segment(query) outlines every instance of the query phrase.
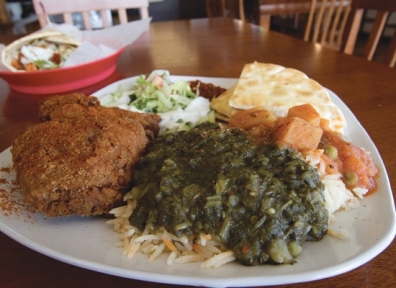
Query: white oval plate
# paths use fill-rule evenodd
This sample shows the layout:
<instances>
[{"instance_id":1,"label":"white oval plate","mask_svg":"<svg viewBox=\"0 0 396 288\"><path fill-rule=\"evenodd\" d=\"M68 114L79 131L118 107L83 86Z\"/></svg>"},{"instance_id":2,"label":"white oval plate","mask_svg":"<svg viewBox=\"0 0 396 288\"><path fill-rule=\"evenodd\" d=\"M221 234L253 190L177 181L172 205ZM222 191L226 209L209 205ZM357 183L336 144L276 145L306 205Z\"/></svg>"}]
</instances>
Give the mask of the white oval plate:
<instances>
[{"instance_id":1,"label":"white oval plate","mask_svg":"<svg viewBox=\"0 0 396 288\"><path fill-rule=\"evenodd\" d=\"M371 157L380 170L378 182L379 189L376 193L362 200L360 208L345 212L337 212L336 217L350 233L348 240L340 240L327 235L321 242L306 242L296 264L292 265L268 265L249 267L236 263L231 263L216 269L201 269L197 263L166 265L166 254L151 262L143 255L139 254L130 259L122 255L121 248L115 247L119 237L112 231L112 225L106 224L106 219L101 217L76 217L50 219L38 213L31 213L22 208L17 212L7 216L5 212L0 213L0 230L19 243L45 255L76 266L113 275L140 280L173 284L220 287L232 287L276 285L312 281L326 278L345 273L366 263L383 251L394 239L396 231L396 217L392 192L384 164L374 144L367 133L352 113L336 94L329 91L332 100L340 107L348 123L345 138L371 152ZM174 81L181 78L187 80L199 80L228 88L238 79L176 76L171 76ZM15 197L23 205L19 191L11 184L15 178L14 174L2 172L3 168L0 172L0 179L7 178L7 183L0 182L0 188L10 192L8 197ZM117 90L120 83L135 82L136 76L112 84L93 94L98 97ZM0 154L0 167L12 167L10 150L8 149Z\"/></svg>"}]
</instances>

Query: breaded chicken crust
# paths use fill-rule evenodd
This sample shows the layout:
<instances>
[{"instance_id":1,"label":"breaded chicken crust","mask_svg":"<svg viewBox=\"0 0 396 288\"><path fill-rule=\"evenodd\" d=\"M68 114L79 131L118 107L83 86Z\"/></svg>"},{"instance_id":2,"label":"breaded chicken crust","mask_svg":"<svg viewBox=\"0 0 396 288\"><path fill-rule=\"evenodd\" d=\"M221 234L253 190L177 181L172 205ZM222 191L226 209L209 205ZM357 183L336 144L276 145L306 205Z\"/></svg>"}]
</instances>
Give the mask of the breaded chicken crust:
<instances>
[{"instance_id":1,"label":"breaded chicken crust","mask_svg":"<svg viewBox=\"0 0 396 288\"><path fill-rule=\"evenodd\" d=\"M96 99L80 94L73 95L49 98L40 106L40 117L44 122L32 127L14 141L11 149L16 176L16 180L26 201L32 205L35 209L51 217L67 216L75 214L84 216L106 214L114 207L122 203L123 196L130 188L135 164L140 158L150 140L157 135L159 129L158 124L161 118L156 115L140 114L116 108L106 108L94 103Z\"/></svg>"},{"instance_id":2,"label":"breaded chicken crust","mask_svg":"<svg viewBox=\"0 0 396 288\"><path fill-rule=\"evenodd\" d=\"M95 97L76 93L69 95L66 97L62 95L54 96L47 99L40 105L39 112L39 117L41 121L47 121L59 118L71 118L78 117L82 114L85 116L100 113L105 113L111 116L132 118L137 120L142 124L146 131L147 136L152 140L159 132L159 127L158 123L162 120L157 114L137 113L132 113L129 111L117 108L110 108L101 106L99 100Z\"/></svg>"}]
</instances>

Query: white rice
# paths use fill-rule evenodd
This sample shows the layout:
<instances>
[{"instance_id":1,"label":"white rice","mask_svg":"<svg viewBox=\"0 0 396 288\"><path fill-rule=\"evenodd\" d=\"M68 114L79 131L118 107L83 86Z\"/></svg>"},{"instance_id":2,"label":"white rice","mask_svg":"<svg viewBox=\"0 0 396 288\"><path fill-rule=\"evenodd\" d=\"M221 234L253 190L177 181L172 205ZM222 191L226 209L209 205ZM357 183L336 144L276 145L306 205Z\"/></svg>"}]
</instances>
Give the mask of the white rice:
<instances>
[{"instance_id":1,"label":"white rice","mask_svg":"<svg viewBox=\"0 0 396 288\"><path fill-rule=\"evenodd\" d=\"M326 164L322 158L324 151L323 149L317 149L311 151L305 152L304 155L305 160L313 167L317 169L322 182L325 186L324 193L327 208L329 212L329 224L332 224L335 220L334 212L341 210L348 210L358 208L360 204L358 197L361 198L368 192L368 189L358 187L353 189L353 192L347 189L343 181L341 180L342 176L339 172L332 174L326 174ZM328 234L341 239L345 239L349 237L349 234L347 230L343 229L337 232L329 228Z\"/></svg>"},{"instance_id":2,"label":"white rice","mask_svg":"<svg viewBox=\"0 0 396 288\"><path fill-rule=\"evenodd\" d=\"M233 251L226 251L220 244L215 241L211 240L211 235L202 232L195 237L188 237L185 235L178 237L168 232L164 228L155 234L149 234L147 230L140 232L137 228L130 225L129 221L129 217L136 206L136 200L130 200L128 193L125 199L127 205L113 209L110 213L116 216L116 218L108 221L106 223L114 225L114 230L119 236L121 241L116 245L122 247L124 256L132 257L138 252L148 255L150 262L163 253L169 253L166 263L170 265L177 263L202 262L201 268L209 268L218 267L227 263L236 260Z\"/></svg>"}]
</instances>

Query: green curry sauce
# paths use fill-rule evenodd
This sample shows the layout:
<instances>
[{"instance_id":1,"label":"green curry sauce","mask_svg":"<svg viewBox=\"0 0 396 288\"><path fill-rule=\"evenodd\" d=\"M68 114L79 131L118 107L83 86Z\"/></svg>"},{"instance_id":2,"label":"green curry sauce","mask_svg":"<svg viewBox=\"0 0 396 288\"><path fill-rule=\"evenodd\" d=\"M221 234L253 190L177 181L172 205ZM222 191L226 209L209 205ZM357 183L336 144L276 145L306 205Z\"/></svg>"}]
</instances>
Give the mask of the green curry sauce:
<instances>
[{"instance_id":1,"label":"green curry sauce","mask_svg":"<svg viewBox=\"0 0 396 288\"><path fill-rule=\"evenodd\" d=\"M246 132L239 129L220 129L217 124L204 123L191 130L166 134L154 140L139 163L134 176L133 196L138 200L138 204L130 218L130 223L143 231L146 225L151 233L162 227L177 236L196 234L203 231L212 235L215 239L234 252L237 259L245 265L254 265L266 263L294 263L296 257L301 251L301 246L305 240L319 240L327 233L328 223L328 212L324 205L323 186L315 169L299 158L296 151L271 146L254 144Z\"/></svg>"}]
</instances>

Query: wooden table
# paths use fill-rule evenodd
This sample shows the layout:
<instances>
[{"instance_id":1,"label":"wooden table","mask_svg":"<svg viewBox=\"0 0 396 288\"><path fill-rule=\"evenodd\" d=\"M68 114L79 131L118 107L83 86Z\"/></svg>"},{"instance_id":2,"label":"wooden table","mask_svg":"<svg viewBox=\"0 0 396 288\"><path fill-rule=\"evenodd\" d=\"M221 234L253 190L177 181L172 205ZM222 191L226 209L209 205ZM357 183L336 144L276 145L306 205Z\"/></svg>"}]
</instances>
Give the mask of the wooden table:
<instances>
[{"instance_id":1,"label":"wooden table","mask_svg":"<svg viewBox=\"0 0 396 288\"><path fill-rule=\"evenodd\" d=\"M91 93L117 79L136 75L160 68L167 69L174 75L185 75L223 77L238 77L245 63L256 61L274 63L301 70L324 86L329 88L342 98L365 128L378 148L387 168L393 190L396 188L396 155L395 151L396 135L396 70L352 56L347 55L255 26L243 23L234 19L220 19L162 22L152 23L148 32L144 33L133 45L129 46L119 60L118 65L119 74L115 74L109 79L82 91ZM175 287L171 285L151 283L115 277L83 269L66 264L42 255L21 245L0 233L0 287ZM368 263L348 273L327 279L313 282L293 285L293 287L392 287L396 281L396 244L394 241L385 251ZM37 122L37 101L20 101L22 95L9 90L8 85L0 79L0 151L9 147L13 139L25 131L27 127Z\"/></svg>"}]
</instances>

